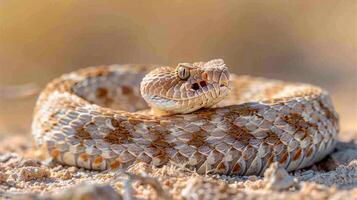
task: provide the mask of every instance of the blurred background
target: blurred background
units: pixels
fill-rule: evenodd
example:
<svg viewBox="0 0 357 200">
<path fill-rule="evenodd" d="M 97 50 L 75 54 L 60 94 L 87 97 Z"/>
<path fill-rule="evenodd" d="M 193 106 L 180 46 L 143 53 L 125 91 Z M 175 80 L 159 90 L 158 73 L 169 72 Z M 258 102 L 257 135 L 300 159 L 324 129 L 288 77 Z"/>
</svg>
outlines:
<svg viewBox="0 0 357 200">
<path fill-rule="evenodd" d="M 118 63 L 171 64 L 175 65 L 179 62 L 205 61 L 214 58 L 223 58 L 233 72 L 240 74 L 247 74 L 285 80 L 305 82 L 322 86 L 331 92 L 337 110 L 340 114 L 342 131 L 357 129 L 357 1 L 322 0 L 308 1 L 291 1 L 281 0 L 267 1 L 255 0 L 215 1 L 207 0 L 185 1 L 127 1 L 105 0 L 101 1 L 73 0 L 49 0 L 26 1 L 0 0 L 0 134 L 29 134 L 32 112 L 36 97 L 32 90 L 36 85 L 41 89 L 47 82 L 63 73 L 87 66 Z M 18 97 L 11 92 L 24 91 L 26 97 Z"/>
</svg>

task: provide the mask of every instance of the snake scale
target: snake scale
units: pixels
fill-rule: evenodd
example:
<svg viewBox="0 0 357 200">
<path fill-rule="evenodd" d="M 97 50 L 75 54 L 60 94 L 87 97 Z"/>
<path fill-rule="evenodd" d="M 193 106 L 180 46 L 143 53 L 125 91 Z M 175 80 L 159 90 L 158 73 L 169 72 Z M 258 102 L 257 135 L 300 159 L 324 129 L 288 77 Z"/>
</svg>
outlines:
<svg viewBox="0 0 357 200">
<path fill-rule="evenodd" d="M 249 76 L 240 76 L 228 73 L 228 68 L 220 58 L 206 62 L 181 63 L 176 67 L 170 67 L 135 65 L 117 65 L 90 67 L 63 75 L 48 84 L 38 98 L 34 113 L 32 132 L 37 147 L 41 148 L 47 156 L 63 164 L 98 170 L 127 168 L 138 162 L 144 162 L 156 166 L 172 164 L 194 170 L 200 174 L 209 173 L 240 175 L 261 175 L 272 162 L 278 162 L 289 171 L 306 167 L 322 159 L 333 150 L 339 130 L 339 121 L 328 93 L 319 87 L 302 83 L 294 83 Z"/>
</svg>

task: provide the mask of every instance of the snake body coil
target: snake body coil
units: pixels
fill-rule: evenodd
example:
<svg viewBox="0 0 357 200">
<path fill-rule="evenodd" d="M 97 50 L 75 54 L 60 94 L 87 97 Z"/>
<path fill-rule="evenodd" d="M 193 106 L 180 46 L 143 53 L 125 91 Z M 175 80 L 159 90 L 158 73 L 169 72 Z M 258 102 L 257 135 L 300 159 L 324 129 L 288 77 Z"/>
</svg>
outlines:
<svg viewBox="0 0 357 200">
<path fill-rule="evenodd" d="M 49 156 L 61 163 L 95 170 L 126 168 L 137 162 L 144 162 L 159 166 L 169 163 L 177 164 L 195 170 L 199 173 L 235 174 L 240 175 L 262 174 L 271 162 L 278 162 L 289 171 L 308 166 L 321 159 L 333 150 L 339 129 L 338 118 L 327 92 L 315 86 L 299 83 L 291 83 L 247 76 L 228 75 L 228 71 L 222 60 L 214 60 L 206 63 L 182 64 L 175 68 L 166 67 L 154 70 L 157 66 L 117 65 L 87 68 L 61 76 L 49 83 L 40 95 L 36 105 L 32 127 L 32 131 L 36 144 L 47 152 Z M 152 107 L 152 111 L 147 110 L 147 103 Z"/>
</svg>

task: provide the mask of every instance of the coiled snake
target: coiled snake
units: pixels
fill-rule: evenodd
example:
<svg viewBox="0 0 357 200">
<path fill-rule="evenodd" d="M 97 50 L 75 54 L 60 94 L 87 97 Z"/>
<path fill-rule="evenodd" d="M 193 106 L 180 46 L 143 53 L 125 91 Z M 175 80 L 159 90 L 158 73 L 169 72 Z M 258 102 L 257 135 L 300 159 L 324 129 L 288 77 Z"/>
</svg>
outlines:
<svg viewBox="0 0 357 200">
<path fill-rule="evenodd" d="M 221 58 L 207 62 L 189 63 L 181 63 L 176 67 L 168 67 L 129 65 L 119 65 L 92 67 L 66 74 L 48 84 L 39 96 L 34 113 L 32 132 L 37 146 L 45 150 L 48 156 L 61 163 L 96 170 L 126 168 L 137 162 L 145 162 L 156 166 L 160 166 L 171 163 L 195 170 L 199 173 L 210 173 L 243 175 L 260 174 L 273 162 L 278 162 L 289 171 L 308 166 L 321 159 L 332 151 L 339 129 L 338 118 L 327 92 L 318 87 L 306 84 L 284 82 L 276 80 L 229 74 L 228 69 Z M 152 109 L 148 110 L 147 103 Z"/>
</svg>

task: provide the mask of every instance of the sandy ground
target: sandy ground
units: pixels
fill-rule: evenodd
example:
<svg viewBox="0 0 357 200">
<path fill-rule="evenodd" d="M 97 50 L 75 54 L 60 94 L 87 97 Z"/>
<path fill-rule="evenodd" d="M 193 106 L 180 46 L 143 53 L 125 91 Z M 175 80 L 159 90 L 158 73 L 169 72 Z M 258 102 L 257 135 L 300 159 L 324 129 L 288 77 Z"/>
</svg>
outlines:
<svg viewBox="0 0 357 200">
<path fill-rule="evenodd" d="M 59 165 L 50 161 L 39 161 L 36 157 L 39 153 L 31 147 L 30 136 L 7 136 L 0 140 L 0 197 L 8 199 L 133 199 L 253 199 L 357 199 L 357 145 L 355 141 L 339 142 L 334 152 L 327 158 L 311 167 L 290 173 L 276 165 L 271 165 L 263 177 L 251 176 L 246 177 L 209 175 L 201 175 L 173 166 L 168 166 L 157 168 L 140 163 L 133 166 L 125 172 L 121 171 L 112 172 L 100 172 Z M 357 133 L 348 133 L 352 139 Z"/>
</svg>

